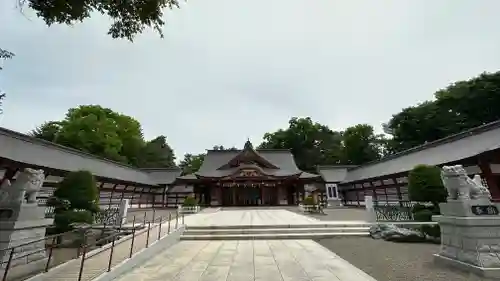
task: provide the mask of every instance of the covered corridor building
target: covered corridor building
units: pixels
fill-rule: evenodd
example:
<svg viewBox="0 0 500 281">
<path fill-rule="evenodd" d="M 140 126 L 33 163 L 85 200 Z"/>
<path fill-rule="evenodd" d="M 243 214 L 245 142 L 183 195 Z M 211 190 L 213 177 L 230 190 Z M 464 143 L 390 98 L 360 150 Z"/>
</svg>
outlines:
<svg viewBox="0 0 500 281">
<path fill-rule="evenodd" d="M 500 121 L 496 121 L 432 142 L 389 156 L 383 159 L 359 166 L 318 166 L 318 171 L 326 184 L 335 186 L 337 197 L 341 198 L 345 205 L 364 205 L 364 195 L 371 196 L 378 201 L 395 201 L 408 200 L 408 173 L 415 166 L 421 164 L 442 166 L 462 164 L 470 176 L 478 174 L 485 180 L 495 201 L 500 201 Z M 333 192 L 328 192 L 330 199 Z"/>
</svg>

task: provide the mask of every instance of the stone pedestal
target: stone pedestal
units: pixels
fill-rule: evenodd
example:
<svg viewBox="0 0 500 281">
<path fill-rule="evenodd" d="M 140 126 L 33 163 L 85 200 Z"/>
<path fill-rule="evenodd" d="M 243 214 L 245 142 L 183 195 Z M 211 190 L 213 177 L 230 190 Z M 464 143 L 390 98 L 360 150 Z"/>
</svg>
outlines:
<svg viewBox="0 0 500 281">
<path fill-rule="evenodd" d="M 376 215 L 374 207 L 373 197 L 371 196 L 365 196 L 365 204 L 366 214 L 366 218 L 368 222 L 376 222 Z"/>
<path fill-rule="evenodd" d="M 130 199 L 122 199 L 119 206 L 119 215 L 118 217 L 120 221 L 116 223 L 119 225 L 121 225 L 126 224 L 127 220 L 128 206 L 129 208 L 130 203 Z"/>
<path fill-rule="evenodd" d="M 2 203 L 0 206 L 0 249 L 6 249 L 22 245 L 24 245 L 15 249 L 13 259 L 11 263 L 11 267 L 24 264 L 43 259 L 46 257 L 45 248 L 45 239 L 46 227 L 53 223 L 53 219 L 46 219 L 44 215 L 45 211 L 45 207 L 39 207 L 37 203 Z M 9 250 L 0 250 L 0 259 L 5 267 L 11 251 Z M 37 240 L 41 240 L 37 242 L 29 243 Z"/>
<path fill-rule="evenodd" d="M 449 200 L 449 202 L 440 204 L 441 216 L 433 216 L 433 220 L 439 223 L 441 230 L 441 248 L 439 253 L 435 255 L 435 261 L 460 268 L 490 278 L 500 278 L 500 216 L 497 211 L 500 210 L 500 204 L 490 202 L 488 199 L 474 199 L 465 201 L 453 200 Z"/>
</svg>

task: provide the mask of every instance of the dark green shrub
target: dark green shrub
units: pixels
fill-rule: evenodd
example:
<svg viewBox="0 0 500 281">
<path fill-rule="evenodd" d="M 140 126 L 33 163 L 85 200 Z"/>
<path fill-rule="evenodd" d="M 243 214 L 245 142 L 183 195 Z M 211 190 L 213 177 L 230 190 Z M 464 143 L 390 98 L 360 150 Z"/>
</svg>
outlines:
<svg viewBox="0 0 500 281">
<path fill-rule="evenodd" d="M 424 233 L 430 236 L 435 238 L 439 238 L 441 234 L 439 225 L 435 224 L 437 225 L 422 225 L 421 230 Z"/>
<path fill-rule="evenodd" d="M 410 172 L 408 178 L 408 186 L 409 198 L 411 201 L 424 202 L 431 202 L 434 206 L 438 206 L 439 202 L 446 202 L 447 192 L 442 182 L 440 172 L 441 174 L 440 168 L 436 166 L 421 165 L 417 165 Z"/>
<path fill-rule="evenodd" d="M 53 195 L 48 202 L 48 205 L 55 207 L 54 214 L 55 231 L 59 233 L 68 231 L 73 229 L 72 225 L 76 223 L 82 223 L 93 224 L 93 214 L 99 211 L 98 201 L 99 199 L 99 192 L 93 174 L 87 171 L 78 171 L 68 173 L 66 177 L 59 183 Z"/>
<path fill-rule="evenodd" d="M 182 205 L 187 207 L 196 206 L 198 202 L 197 201 L 194 197 L 190 196 L 189 196 L 187 197 L 186 197 Z"/>
<path fill-rule="evenodd" d="M 427 222 L 432 221 L 432 217 L 433 213 L 431 209 L 421 209 L 416 211 L 414 210 L 412 211 L 414 220 L 416 221 L 423 222 Z"/>
<path fill-rule="evenodd" d="M 419 211 L 428 209 L 428 207 L 422 204 L 418 203 L 414 205 L 413 205 L 411 210 L 413 214 L 414 213 L 419 212 Z"/>
<path fill-rule="evenodd" d="M 447 193 L 441 179 L 441 172 L 440 167 L 424 165 L 418 165 L 409 173 L 408 182 L 409 200 L 425 203 L 431 202 L 433 204 L 429 206 L 421 204 L 416 204 L 412 209 L 414 220 L 422 222 L 431 222 L 433 215 L 440 215 L 439 203 L 446 201 Z M 440 230 L 439 225 L 424 225 L 420 228 L 422 232 L 432 237 L 440 237 Z"/>
<path fill-rule="evenodd" d="M 55 228 L 55 233 L 61 233 L 73 230 L 73 224 L 80 223 L 93 224 L 93 214 L 89 211 L 83 210 L 79 211 L 75 210 L 66 210 L 68 211 L 63 211 L 55 214 L 54 220 Z"/>
<path fill-rule="evenodd" d="M 89 211 L 94 212 L 98 211 L 98 207 L 99 193 L 96 182 L 92 173 L 85 171 L 77 171 L 73 172 L 70 172 L 59 184 L 53 195 L 53 196 L 59 200 L 67 199 L 70 204 L 70 209 L 88 210 Z"/>
</svg>

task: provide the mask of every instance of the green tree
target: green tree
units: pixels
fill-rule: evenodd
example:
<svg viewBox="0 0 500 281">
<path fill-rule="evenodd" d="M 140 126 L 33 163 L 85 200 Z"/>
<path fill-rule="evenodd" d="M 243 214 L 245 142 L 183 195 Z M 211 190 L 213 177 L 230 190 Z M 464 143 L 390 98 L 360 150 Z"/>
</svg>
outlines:
<svg viewBox="0 0 500 281">
<path fill-rule="evenodd" d="M 52 121 L 48 121 L 50 122 L 46 122 L 39 126 L 37 128 L 30 132 L 30 135 L 37 138 L 52 142 L 55 142 L 58 135 L 61 129 L 61 124 L 60 122 Z"/>
<path fill-rule="evenodd" d="M 110 159 L 126 163 L 136 167 L 147 168 L 175 167 L 175 157 L 172 149 L 166 142 L 166 136 L 160 136 L 145 143 L 140 123 L 133 118 L 96 105 L 85 105 L 69 109 L 65 119 L 60 121 L 52 121 L 44 123 L 29 133 L 31 136 L 46 140 L 77 149 L 96 155 Z"/>
<path fill-rule="evenodd" d="M 57 233 L 59 233 L 68 231 L 72 229 L 72 224 L 77 223 L 93 223 L 93 214 L 99 211 L 98 203 L 99 197 L 99 193 L 96 182 L 92 173 L 85 171 L 76 171 L 68 173 L 66 177 L 59 183 L 54 193 L 52 198 L 48 201 L 51 206 L 55 207 L 55 214 L 54 221 Z M 64 208 L 62 202 L 66 202 Z"/>
<path fill-rule="evenodd" d="M 235 147 L 227 148 L 226 148 L 222 145 L 215 145 L 214 147 L 213 145 L 213 150 L 220 150 L 235 151 L 239 149 Z"/>
<path fill-rule="evenodd" d="M 165 23 L 163 17 L 165 9 L 179 8 L 179 0 L 160 0 L 138 1 L 115 1 L 93 0 L 68 1 L 62 0 L 23 0 L 30 8 L 36 11 L 38 17 L 42 18 L 49 26 L 55 23 L 71 25 L 85 20 L 98 13 L 108 16 L 113 22 L 108 32 L 113 38 L 126 38 L 133 41 L 134 36 L 142 32 L 146 28 L 153 28 L 163 37 L 162 28 Z"/>
<path fill-rule="evenodd" d="M 184 154 L 184 159 L 180 162 L 179 166 L 182 170 L 184 175 L 194 173 L 198 171 L 203 163 L 206 154 L 195 154 L 197 155 L 189 154 Z"/>
<path fill-rule="evenodd" d="M 69 109 L 65 119 L 61 123 L 61 129 L 57 135 L 56 142 L 66 146 L 71 147 L 116 161 L 127 162 L 126 156 L 120 154 L 124 149 L 124 143 L 120 137 L 119 133 L 127 129 L 120 130 L 119 126 L 124 124 L 123 120 L 118 120 L 120 115 L 114 112 L 110 109 L 95 105 L 86 105 Z M 132 128 L 139 123 L 135 122 L 130 124 L 130 129 L 137 132 L 137 128 Z"/>
<path fill-rule="evenodd" d="M 439 91 L 434 94 L 435 99 L 418 105 L 409 107 L 394 115 L 385 126 L 385 132 L 393 136 L 389 143 L 389 152 L 394 153 L 433 141 L 500 119 L 500 113 L 497 109 L 500 105 L 500 72 L 495 73 L 485 73 L 466 81 L 459 81 Z"/>
<path fill-rule="evenodd" d="M 172 149 L 168 144 L 165 136 L 160 136 L 147 142 L 143 148 L 141 153 L 138 158 L 139 160 L 138 166 L 142 168 L 168 168 L 175 167 L 175 158 L 174 153 Z"/>
<path fill-rule="evenodd" d="M 495 121 L 500 119 L 500 112 L 497 110 L 500 105 L 500 72 L 494 73 L 485 73 L 466 81 L 460 81 L 453 84 L 442 90 L 435 93 L 436 105 L 444 111 L 446 111 L 455 124 L 454 128 L 451 125 L 450 133 L 455 133 L 491 122 Z"/>
<path fill-rule="evenodd" d="M 342 138 L 341 133 L 331 130 L 328 126 L 312 121 L 311 117 L 303 118 L 294 117 L 290 119 L 288 129 L 281 129 L 271 133 L 267 133 L 263 136 L 264 141 L 258 148 L 273 149 L 290 149 L 295 158 L 298 167 L 304 171 L 314 171 L 317 165 L 325 165 L 340 164 L 342 155 Z"/>
<path fill-rule="evenodd" d="M 383 153 L 384 139 L 382 135 L 376 135 L 372 126 L 367 124 L 360 124 L 347 128 L 342 134 L 342 163 L 345 164 L 360 165 L 372 161 L 380 159 Z"/>
</svg>

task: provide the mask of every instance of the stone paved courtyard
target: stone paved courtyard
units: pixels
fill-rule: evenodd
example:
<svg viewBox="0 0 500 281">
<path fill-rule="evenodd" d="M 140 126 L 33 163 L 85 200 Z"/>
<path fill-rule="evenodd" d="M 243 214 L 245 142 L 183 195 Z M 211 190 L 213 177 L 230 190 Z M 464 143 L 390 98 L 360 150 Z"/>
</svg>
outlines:
<svg viewBox="0 0 500 281">
<path fill-rule="evenodd" d="M 225 210 L 217 212 L 196 214 L 185 218 L 185 223 L 188 227 L 191 226 L 236 226 L 259 225 L 272 225 L 309 224 L 321 223 L 316 219 L 298 214 L 282 209 L 232 209 L 230 210 Z"/>
<path fill-rule="evenodd" d="M 115 280 L 122 281 L 134 281 L 138 280 L 151 281 L 161 280 L 204 281 L 272 281 L 276 280 L 291 281 L 377 281 L 327 249 L 312 240 L 230 240 L 208 241 L 182 241 L 169 248 L 146 263 L 133 269 Z M 206 212 L 186 217 L 185 222 L 186 226 L 221 226 L 302 225 L 312 225 L 326 222 L 282 209 L 272 209 L 232 209 L 213 212 Z"/>
<path fill-rule="evenodd" d="M 273 281 L 277 280 L 292 281 L 376 281 L 374 279 L 328 250 L 311 240 L 237 240 L 233 241 L 185 241 L 178 243 L 141 266 L 134 269 L 129 273 L 117 279 L 119 281 L 167 281 L 171 280 L 194 281 Z"/>
</svg>

